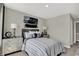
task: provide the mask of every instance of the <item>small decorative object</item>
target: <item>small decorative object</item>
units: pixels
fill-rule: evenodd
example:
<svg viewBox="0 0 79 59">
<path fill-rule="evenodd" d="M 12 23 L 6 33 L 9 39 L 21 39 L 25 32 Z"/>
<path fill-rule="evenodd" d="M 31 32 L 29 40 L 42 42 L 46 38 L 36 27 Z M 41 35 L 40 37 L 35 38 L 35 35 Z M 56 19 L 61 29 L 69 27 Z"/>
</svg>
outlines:
<svg viewBox="0 0 79 59">
<path fill-rule="evenodd" d="M 6 38 L 11 38 L 12 34 L 12 33 L 8 31 L 8 32 L 5 33 Z"/>
<path fill-rule="evenodd" d="M 15 34 L 16 30 L 17 27 L 15 23 L 14 23 L 10 25 L 12 26 L 11 27 L 14 31 L 14 33 L 13 37 L 16 37 L 16 34 L 15 36 L 16 33 Z"/>
</svg>

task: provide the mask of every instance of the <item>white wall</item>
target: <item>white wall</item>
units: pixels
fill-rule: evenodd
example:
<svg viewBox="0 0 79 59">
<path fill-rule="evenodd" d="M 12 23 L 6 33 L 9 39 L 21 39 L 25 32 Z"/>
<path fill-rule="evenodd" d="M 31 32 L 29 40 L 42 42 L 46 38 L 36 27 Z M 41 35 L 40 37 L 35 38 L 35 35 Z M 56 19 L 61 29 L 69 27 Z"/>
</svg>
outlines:
<svg viewBox="0 0 79 59">
<path fill-rule="evenodd" d="M 51 39 L 56 39 L 61 41 L 66 47 L 70 47 L 71 43 L 71 38 L 72 40 L 71 36 L 72 38 L 71 33 L 71 29 L 72 31 L 71 26 L 72 24 L 71 23 L 70 14 L 66 14 L 64 15 L 60 15 L 60 16 L 49 19 L 47 19 L 47 20 L 48 34 L 49 32 L 50 36 Z"/>
<path fill-rule="evenodd" d="M 41 32 L 42 30 L 42 28 L 44 24 L 44 19 L 31 15 L 24 13 L 11 9 L 10 9 L 6 7 L 5 10 L 5 17 L 4 28 L 4 32 L 11 31 L 12 33 L 11 24 L 12 23 L 16 23 L 17 25 L 16 34 L 17 36 L 21 36 L 21 32 L 23 27 L 24 29 L 24 24 L 23 19 L 24 21 L 24 16 L 30 16 L 35 17 L 39 19 L 38 22 L 38 27 L 40 30 Z"/>
<path fill-rule="evenodd" d="M 74 43 L 76 43 L 76 40 L 74 38 L 74 20 L 75 20 L 70 13 L 70 29 L 71 33 L 70 31 L 71 35 L 70 33 L 71 37 L 70 40 L 71 38 L 71 45 Z"/>
</svg>

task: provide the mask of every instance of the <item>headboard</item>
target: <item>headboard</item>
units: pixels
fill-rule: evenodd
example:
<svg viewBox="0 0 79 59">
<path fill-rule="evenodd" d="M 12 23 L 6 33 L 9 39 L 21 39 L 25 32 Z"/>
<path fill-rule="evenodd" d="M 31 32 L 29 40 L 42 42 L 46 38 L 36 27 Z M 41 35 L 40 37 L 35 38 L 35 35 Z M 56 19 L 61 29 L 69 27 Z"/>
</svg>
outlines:
<svg viewBox="0 0 79 59">
<path fill-rule="evenodd" d="M 22 33 L 23 41 L 23 43 L 25 38 L 24 37 L 24 32 L 35 31 L 39 31 L 39 29 L 22 29 Z"/>
</svg>

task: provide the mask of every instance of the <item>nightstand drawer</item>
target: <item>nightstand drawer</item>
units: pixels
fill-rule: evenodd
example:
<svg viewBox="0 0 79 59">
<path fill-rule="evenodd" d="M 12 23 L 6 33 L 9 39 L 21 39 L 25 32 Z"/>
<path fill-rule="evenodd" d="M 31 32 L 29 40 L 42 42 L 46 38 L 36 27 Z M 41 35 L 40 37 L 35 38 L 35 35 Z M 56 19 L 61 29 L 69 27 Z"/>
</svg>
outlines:
<svg viewBox="0 0 79 59">
<path fill-rule="evenodd" d="M 3 54 L 11 53 L 12 52 L 16 51 L 21 50 L 23 42 L 23 39 L 21 38 L 14 38 L 10 39 L 3 39 Z"/>
</svg>

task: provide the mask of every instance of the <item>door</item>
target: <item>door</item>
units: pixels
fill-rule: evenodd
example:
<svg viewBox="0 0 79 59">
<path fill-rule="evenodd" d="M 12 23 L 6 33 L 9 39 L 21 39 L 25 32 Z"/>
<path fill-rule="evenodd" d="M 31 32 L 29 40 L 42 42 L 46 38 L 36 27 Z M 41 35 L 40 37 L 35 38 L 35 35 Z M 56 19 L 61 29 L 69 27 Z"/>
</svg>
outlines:
<svg viewBox="0 0 79 59">
<path fill-rule="evenodd" d="M 76 41 L 79 41 L 79 21 L 74 21 L 74 43 L 76 43 Z"/>
<path fill-rule="evenodd" d="M 76 22 L 76 41 L 79 41 L 79 22 Z"/>
</svg>

